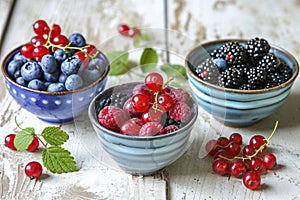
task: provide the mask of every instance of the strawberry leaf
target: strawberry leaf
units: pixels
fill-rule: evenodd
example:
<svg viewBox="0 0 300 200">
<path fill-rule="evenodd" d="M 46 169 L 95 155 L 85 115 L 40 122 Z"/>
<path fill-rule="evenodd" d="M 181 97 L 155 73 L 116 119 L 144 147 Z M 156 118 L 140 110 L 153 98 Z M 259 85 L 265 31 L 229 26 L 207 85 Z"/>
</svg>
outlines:
<svg viewBox="0 0 300 200">
<path fill-rule="evenodd" d="M 25 151 L 32 142 L 35 134 L 34 128 L 30 127 L 23 129 L 17 133 L 15 138 L 14 140 L 14 144 L 17 150 L 22 152 Z"/>
<path fill-rule="evenodd" d="M 50 146 L 50 147 L 42 151 L 42 160 L 45 167 L 53 173 L 57 173 L 59 174 L 64 173 L 77 171 L 76 162 L 75 163 L 74 157 L 72 157 L 69 151 L 61 147 L 57 146 Z"/>
<path fill-rule="evenodd" d="M 158 55 L 156 51 L 154 49 L 150 48 L 145 48 L 141 56 L 140 61 L 141 68 L 144 73 L 149 72 L 150 72 L 154 71 L 158 62 Z"/>
<path fill-rule="evenodd" d="M 62 130 L 58 127 L 53 126 L 49 126 L 44 129 L 41 134 L 47 143 L 51 144 L 52 145 L 57 145 L 57 146 L 61 145 L 66 142 L 69 138 L 68 134 L 64 131 Z"/>
</svg>

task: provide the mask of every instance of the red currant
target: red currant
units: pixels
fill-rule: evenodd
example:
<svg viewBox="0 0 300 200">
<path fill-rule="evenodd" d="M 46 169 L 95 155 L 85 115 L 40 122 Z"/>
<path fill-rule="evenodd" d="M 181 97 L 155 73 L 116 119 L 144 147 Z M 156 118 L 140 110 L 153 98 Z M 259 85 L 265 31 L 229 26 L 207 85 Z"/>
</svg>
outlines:
<svg viewBox="0 0 300 200">
<path fill-rule="evenodd" d="M 268 170 L 272 170 L 276 165 L 276 157 L 275 155 L 271 153 L 268 153 L 264 155 L 263 158 L 263 163 L 266 169 Z"/>
<path fill-rule="evenodd" d="M 129 26 L 128 26 L 125 24 L 121 24 L 120 26 L 119 24 L 118 30 L 121 35 L 125 36 L 129 36 L 128 33 L 130 29 Z"/>
<path fill-rule="evenodd" d="M 44 46 L 38 46 L 34 48 L 32 54 L 33 58 L 37 61 L 41 61 L 42 57 L 45 55 L 50 54 L 50 53 L 49 49 Z"/>
<path fill-rule="evenodd" d="M 26 44 L 21 47 L 21 54 L 27 58 L 31 59 L 32 57 L 33 59 L 33 52 L 34 48 L 35 48 L 33 44 L 29 43 Z"/>
<path fill-rule="evenodd" d="M 51 31 L 50 37 L 52 38 L 57 36 L 61 34 L 61 27 L 59 25 L 55 24 L 53 24 Z"/>
<path fill-rule="evenodd" d="M 233 157 L 239 155 L 240 151 L 241 151 L 241 147 L 239 143 L 234 141 L 233 141 L 229 142 L 229 143 L 226 149 L 227 149 L 227 150 Z"/>
<path fill-rule="evenodd" d="M 233 133 L 229 136 L 229 140 L 231 141 L 235 141 L 239 143 L 240 145 L 244 142 L 242 142 L 243 138 L 242 138 L 241 134 L 237 133 Z"/>
<path fill-rule="evenodd" d="M 148 96 L 144 94 L 137 94 L 133 96 L 132 99 L 134 109 L 138 112 L 147 112 L 149 108 L 150 102 L 150 100 Z"/>
<path fill-rule="evenodd" d="M 243 177 L 243 182 L 245 186 L 249 189 L 254 190 L 259 188 L 261 184 L 261 178 L 259 174 L 256 172 L 250 171 L 246 173 Z"/>
<path fill-rule="evenodd" d="M 254 172 L 260 173 L 265 169 L 264 164 L 262 159 L 258 157 L 253 157 L 249 162 L 249 167 L 251 171 L 256 171 Z"/>
<path fill-rule="evenodd" d="M 206 144 L 205 147 L 206 151 L 209 155 L 214 156 L 218 150 L 217 141 L 218 140 L 211 139 L 213 140 L 209 140 Z"/>
<path fill-rule="evenodd" d="M 155 92 L 161 89 L 163 85 L 163 78 L 159 73 L 153 72 L 149 74 L 145 77 L 145 84 L 147 88 Z"/>
<path fill-rule="evenodd" d="M 212 165 L 213 170 L 218 174 L 221 175 L 227 175 L 229 172 L 229 162 L 227 160 L 220 158 L 219 158 L 215 160 L 214 161 Z"/>
<path fill-rule="evenodd" d="M 47 21 L 41 20 L 37 20 L 33 25 L 33 29 L 36 34 L 40 36 L 43 36 L 44 34 L 48 34 L 50 30 L 50 29 L 47 23 L 45 22 Z"/>
<path fill-rule="evenodd" d="M 69 44 L 69 41 L 67 37 L 63 35 L 59 35 L 57 36 L 56 36 L 52 39 L 51 40 L 52 43 L 56 45 L 61 45 L 59 46 L 63 47 Z"/>
<path fill-rule="evenodd" d="M 230 174 L 235 177 L 240 178 L 242 178 L 245 173 L 246 173 L 247 169 L 245 163 L 241 160 L 237 160 L 233 162 L 230 167 Z"/>
<path fill-rule="evenodd" d="M 148 112 L 143 113 L 142 118 L 144 123 L 151 122 L 159 122 L 159 124 L 162 118 L 163 112 L 159 109 L 155 109 L 152 107 L 150 108 L 149 108 Z"/>
<path fill-rule="evenodd" d="M 137 94 L 144 94 L 148 96 L 149 97 L 150 97 L 150 93 L 149 91 L 144 84 L 139 84 L 135 86 L 132 91 L 132 96 L 136 95 Z"/>
<path fill-rule="evenodd" d="M 217 140 L 217 144 L 222 147 L 226 147 L 229 143 L 230 142 L 228 138 L 224 137 L 219 137 Z"/>
<path fill-rule="evenodd" d="M 215 153 L 214 158 L 214 159 L 221 158 L 220 156 L 224 157 L 228 159 L 230 159 L 234 158 L 234 154 L 233 156 L 228 150 L 224 149 L 220 149 Z"/>
<path fill-rule="evenodd" d="M 158 104 L 162 106 L 163 107 L 165 112 L 167 112 L 173 107 L 175 103 L 173 99 L 170 95 L 166 94 L 162 94 L 158 96 L 158 101 L 157 99 Z"/>
<path fill-rule="evenodd" d="M 263 148 L 260 153 L 261 153 L 268 147 L 264 144 L 266 144 L 267 141 L 266 140 L 264 136 L 260 135 L 256 135 L 254 136 L 250 139 L 249 144 L 251 146 L 257 150 L 262 146 L 265 145 L 264 147 Z"/>
<path fill-rule="evenodd" d="M 39 179 L 42 173 L 43 169 L 40 163 L 35 161 L 33 161 L 29 163 L 25 166 L 25 174 L 29 177 L 31 178 L 29 179 Z"/>
<path fill-rule="evenodd" d="M 243 147 L 242 152 L 243 157 L 251 156 L 252 155 L 256 153 L 256 151 L 252 146 L 248 145 L 247 145 Z"/>
<path fill-rule="evenodd" d="M 120 132 L 125 135 L 135 136 L 139 135 L 140 130 L 142 125 L 142 122 L 140 122 L 140 119 L 136 118 L 132 118 L 130 119 L 123 124 L 120 129 Z"/>
<path fill-rule="evenodd" d="M 38 36 L 35 36 L 31 39 L 31 43 L 37 46 L 40 46 L 45 44 L 47 40 L 42 37 Z"/>
<path fill-rule="evenodd" d="M 98 50 L 94 45 L 89 44 L 84 50 L 91 56 L 95 56 L 97 54 Z"/>
<path fill-rule="evenodd" d="M 133 38 L 134 37 L 138 35 L 141 35 L 141 33 L 139 29 L 137 28 L 132 28 L 128 30 L 128 36 Z"/>
<path fill-rule="evenodd" d="M 141 117 L 142 113 L 138 112 L 134 109 L 134 105 L 132 100 L 131 98 L 129 99 L 125 102 L 123 106 L 123 110 L 131 117 Z"/>
<path fill-rule="evenodd" d="M 14 139 L 16 135 L 17 134 L 10 134 L 6 136 L 4 142 L 5 142 L 5 146 L 6 146 L 11 149 L 14 150 L 16 150 L 14 143 Z"/>
<path fill-rule="evenodd" d="M 85 67 L 89 64 L 90 60 L 90 57 L 89 57 L 84 53 L 80 51 L 77 52 L 73 54 L 75 55 L 72 56 L 76 57 L 82 61 L 84 67 L 85 65 Z"/>
<path fill-rule="evenodd" d="M 36 151 L 38 149 L 39 145 L 39 141 L 37 137 L 34 137 L 32 143 L 28 146 L 27 151 L 32 152 Z"/>
</svg>

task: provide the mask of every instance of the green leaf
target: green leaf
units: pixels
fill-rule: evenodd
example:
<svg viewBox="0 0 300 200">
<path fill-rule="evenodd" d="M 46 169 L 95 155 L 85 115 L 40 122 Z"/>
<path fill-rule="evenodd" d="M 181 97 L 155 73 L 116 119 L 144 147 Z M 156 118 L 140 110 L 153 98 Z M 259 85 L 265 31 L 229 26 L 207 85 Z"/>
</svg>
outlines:
<svg viewBox="0 0 300 200">
<path fill-rule="evenodd" d="M 173 77 L 177 77 L 181 76 L 182 77 L 187 78 L 186 71 L 185 67 L 181 65 L 177 64 L 165 64 L 161 66 L 162 71 L 163 71 L 169 76 Z"/>
<path fill-rule="evenodd" d="M 110 61 L 110 70 L 109 75 L 114 76 L 120 75 L 124 74 L 129 71 L 132 67 L 130 64 L 130 62 L 128 60 L 128 56 L 129 56 L 127 52 L 121 51 L 115 51 L 107 53 L 108 60 Z"/>
<path fill-rule="evenodd" d="M 147 34 L 137 34 L 139 35 L 135 35 L 133 38 L 133 43 L 134 47 L 140 47 L 140 43 L 143 41 L 149 41 L 151 40 L 151 36 Z"/>
<path fill-rule="evenodd" d="M 69 139 L 69 135 L 64 131 L 62 130 L 58 127 L 53 126 L 49 126 L 44 129 L 41 134 L 47 143 L 51 144 L 52 145 L 57 145 L 57 146 L 61 145 Z"/>
<path fill-rule="evenodd" d="M 42 160 L 45 167 L 53 173 L 64 173 L 77 171 L 76 163 L 74 159 L 71 155 L 69 151 L 61 147 L 57 146 L 50 146 L 50 147 L 42 151 Z"/>
<path fill-rule="evenodd" d="M 14 144 L 17 150 L 22 152 L 25 151 L 32 142 L 35 134 L 34 128 L 30 127 L 23 129 L 17 133 L 15 138 L 14 140 Z"/>
<path fill-rule="evenodd" d="M 154 71 L 158 62 L 158 55 L 156 51 L 154 49 L 150 48 L 145 48 L 141 56 L 140 61 L 141 68 L 144 73 L 149 72 L 150 72 Z"/>
</svg>

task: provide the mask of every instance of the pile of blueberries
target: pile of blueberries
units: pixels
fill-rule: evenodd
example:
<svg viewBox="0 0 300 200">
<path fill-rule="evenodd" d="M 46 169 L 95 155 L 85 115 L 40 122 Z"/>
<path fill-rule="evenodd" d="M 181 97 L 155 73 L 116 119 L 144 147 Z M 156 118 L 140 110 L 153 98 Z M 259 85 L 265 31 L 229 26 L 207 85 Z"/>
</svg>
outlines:
<svg viewBox="0 0 300 200">
<path fill-rule="evenodd" d="M 54 42 L 59 40 L 48 39 L 43 42 L 39 42 L 33 43 L 33 38 L 30 43 L 23 45 L 20 51 L 16 53 L 11 61 L 7 65 L 6 70 L 8 74 L 16 83 L 29 88 L 42 91 L 55 92 L 75 90 L 86 86 L 96 81 L 105 73 L 107 64 L 100 56 L 100 52 L 92 45 L 87 44 L 85 38 L 79 33 L 73 33 L 68 37 L 64 37 L 66 41 L 64 45 Z M 93 57 L 88 54 L 92 46 Z M 34 38 L 39 37 L 38 33 Z M 37 54 L 37 57 L 31 56 Z M 29 47 L 33 48 L 31 51 Z M 60 33 L 58 36 L 62 36 Z"/>
</svg>

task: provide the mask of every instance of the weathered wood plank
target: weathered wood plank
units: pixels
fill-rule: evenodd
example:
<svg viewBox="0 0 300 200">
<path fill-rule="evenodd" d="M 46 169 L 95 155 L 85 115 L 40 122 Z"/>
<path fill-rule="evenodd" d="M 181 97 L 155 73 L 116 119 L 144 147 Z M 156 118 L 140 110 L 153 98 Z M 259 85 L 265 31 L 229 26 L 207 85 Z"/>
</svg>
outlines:
<svg viewBox="0 0 300 200">
<path fill-rule="evenodd" d="M 4 0 L 0 1 L 0 11 L 1 9 L 0 18 L 0 51 L 1 49 L 1 45 L 3 40 L 3 36 L 7 25 L 9 20 L 10 14 L 11 13 L 13 8 L 14 0 Z"/>
</svg>

